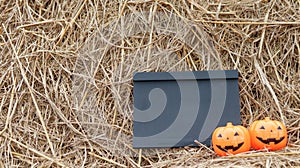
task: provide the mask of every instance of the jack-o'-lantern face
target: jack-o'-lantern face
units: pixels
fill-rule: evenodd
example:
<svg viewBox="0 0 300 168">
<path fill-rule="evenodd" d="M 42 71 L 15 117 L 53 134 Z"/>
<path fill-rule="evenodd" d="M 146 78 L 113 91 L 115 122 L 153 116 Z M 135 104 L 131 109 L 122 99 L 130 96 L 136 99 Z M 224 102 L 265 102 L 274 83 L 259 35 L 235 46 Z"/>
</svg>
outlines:
<svg viewBox="0 0 300 168">
<path fill-rule="evenodd" d="M 287 132 L 286 128 L 283 123 L 274 120 L 270 120 L 267 116 L 264 120 L 260 120 L 253 122 L 250 126 L 249 132 L 251 137 L 251 144 L 253 148 L 257 150 L 262 149 L 274 150 L 278 150 L 286 146 L 287 142 Z"/>
<path fill-rule="evenodd" d="M 250 136 L 248 131 L 245 127 L 241 126 L 233 126 L 231 122 L 227 123 L 226 127 L 219 127 L 214 130 L 212 137 L 212 142 L 214 151 L 220 156 L 224 156 L 232 154 L 235 154 L 247 151 L 250 149 L 251 145 L 250 140 Z"/>
</svg>

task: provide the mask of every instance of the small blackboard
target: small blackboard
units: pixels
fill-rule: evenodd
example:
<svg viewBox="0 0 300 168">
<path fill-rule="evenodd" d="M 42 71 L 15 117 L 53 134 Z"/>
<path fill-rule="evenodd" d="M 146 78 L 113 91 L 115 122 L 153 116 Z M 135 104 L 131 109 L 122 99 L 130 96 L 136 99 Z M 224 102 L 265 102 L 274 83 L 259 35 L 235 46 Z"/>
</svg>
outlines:
<svg viewBox="0 0 300 168">
<path fill-rule="evenodd" d="M 238 70 L 218 70 L 216 71 L 163 72 L 143 72 L 135 73 L 133 78 L 134 86 L 133 92 L 134 96 L 134 111 L 133 115 L 134 119 L 133 128 L 133 148 L 175 147 L 188 146 L 196 146 L 193 140 L 197 140 L 202 143 L 207 145 L 211 145 L 211 135 L 215 128 L 219 126 L 225 126 L 228 121 L 234 124 L 240 124 L 240 106 L 238 82 Z"/>
</svg>

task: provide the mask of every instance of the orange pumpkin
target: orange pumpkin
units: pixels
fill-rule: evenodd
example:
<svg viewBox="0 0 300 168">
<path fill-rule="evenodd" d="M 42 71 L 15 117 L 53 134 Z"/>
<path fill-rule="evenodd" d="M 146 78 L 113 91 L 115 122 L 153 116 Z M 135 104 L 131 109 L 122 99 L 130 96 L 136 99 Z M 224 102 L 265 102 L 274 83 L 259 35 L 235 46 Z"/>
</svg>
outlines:
<svg viewBox="0 0 300 168">
<path fill-rule="evenodd" d="M 249 151 L 251 147 L 250 136 L 248 130 L 244 127 L 239 125 L 235 126 L 230 122 L 228 122 L 226 126 L 227 127 L 219 127 L 214 130 L 212 137 L 212 142 L 214 151 L 220 156 L 224 156 L 232 154 L 235 154 L 247 151 Z"/>
<path fill-rule="evenodd" d="M 258 150 L 263 149 L 273 150 L 277 150 L 281 149 L 287 145 L 287 140 L 288 136 L 287 134 L 287 130 L 285 126 L 282 122 L 274 120 L 270 120 L 270 119 L 271 118 L 267 117 L 263 120 L 258 120 L 253 122 L 250 126 L 249 131 L 251 138 L 251 145 L 254 149 Z"/>
</svg>

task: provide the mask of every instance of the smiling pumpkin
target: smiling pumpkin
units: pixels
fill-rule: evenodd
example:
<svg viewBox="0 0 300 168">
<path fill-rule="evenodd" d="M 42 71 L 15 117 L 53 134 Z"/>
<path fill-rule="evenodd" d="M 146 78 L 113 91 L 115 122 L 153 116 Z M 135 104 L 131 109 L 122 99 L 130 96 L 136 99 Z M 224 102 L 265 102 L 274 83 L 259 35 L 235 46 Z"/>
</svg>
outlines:
<svg viewBox="0 0 300 168">
<path fill-rule="evenodd" d="M 273 150 L 277 150 L 281 149 L 286 146 L 287 142 L 287 131 L 285 125 L 281 122 L 275 120 L 271 120 L 269 119 L 271 118 L 267 117 L 263 120 L 258 120 L 252 123 L 250 126 L 249 132 L 251 137 L 251 145 L 254 149 L 258 150 L 263 149 Z"/>
<path fill-rule="evenodd" d="M 219 127 L 214 130 L 212 137 L 212 142 L 214 151 L 220 156 L 227 156 L 225 155 L 235 154 L 247 151 L 249 150 L 251 146 L 250 141 L 250 136 L 248 130 L 244 127 L 239 125 L 237 126 L 233 126 L 232 123 L 228 122 L 226 126 L 227 127 Z"/>
</svg>

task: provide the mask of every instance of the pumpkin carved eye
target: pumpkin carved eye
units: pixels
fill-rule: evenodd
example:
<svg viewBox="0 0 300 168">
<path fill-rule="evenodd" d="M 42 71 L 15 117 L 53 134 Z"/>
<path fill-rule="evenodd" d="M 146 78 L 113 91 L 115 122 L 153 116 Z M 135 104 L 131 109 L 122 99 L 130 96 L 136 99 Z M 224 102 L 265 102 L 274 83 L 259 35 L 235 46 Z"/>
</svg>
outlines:
<svg viewBox="0 0 300 168">
<path fill-rule="evenodd" d="M 265 128 L 266 127 L 262 126 L 259 128 L 264 130 Z"/>
<path fill-rule="evenodd" d="M 283 130 L 282 129 L 279 125 L 277 129 L 279 130 Z"/>
<path fill-rule="evenodd" d="M 239 134 L 237 132 L 233 135 L 235 136 L 239 136 Z"/>
<path fill-rule="evenodd" d="M 220 134 L 217 136 L 220 138 L 222 138 L 222 135 Z"/>
</svg>

